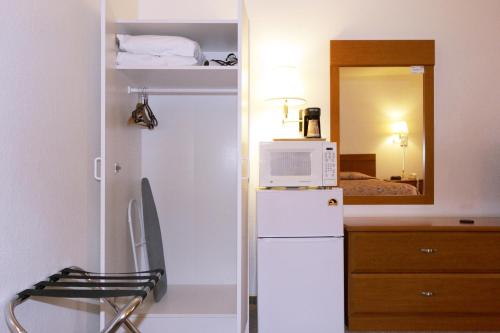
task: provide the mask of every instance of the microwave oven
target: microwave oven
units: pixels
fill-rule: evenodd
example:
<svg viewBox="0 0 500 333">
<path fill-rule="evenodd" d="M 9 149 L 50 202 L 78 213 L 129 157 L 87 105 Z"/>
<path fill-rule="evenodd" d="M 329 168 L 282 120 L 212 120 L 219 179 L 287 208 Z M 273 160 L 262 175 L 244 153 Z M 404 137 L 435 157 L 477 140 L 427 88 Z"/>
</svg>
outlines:
<svg viewBox="0 0 500 333">
<path fill-rule="evenodd" d="M 259 154 L 260 158 L 259 165 L 259 187 L 310 187 L 337 186 L 337 146 L 335 142 L 315 141 L 277 141 L 273 142 L 261 142 Z"/>
</svg>

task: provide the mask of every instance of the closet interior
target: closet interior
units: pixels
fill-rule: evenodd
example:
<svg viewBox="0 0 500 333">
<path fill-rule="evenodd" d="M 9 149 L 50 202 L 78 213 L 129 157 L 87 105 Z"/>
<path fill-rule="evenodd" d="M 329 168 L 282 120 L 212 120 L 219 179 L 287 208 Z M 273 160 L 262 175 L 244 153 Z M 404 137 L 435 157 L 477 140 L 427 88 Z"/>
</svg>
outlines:
<svg viewBox="0 0 500 333">
<path fill-rule="evenodd" d="M 134 268 L 127 221 L 127 207 L 130 199 L 140 199 L 140 181 L 144 176 L 150 180 L 161 225 L 168 283 L 167 295 L 158 303 L 148 299 L 132 318 L 143 332 L 193 332 L 224 333 L 246 332 L 248 319 L 248 255 L 247 232 L 248 148 L 248 23 L 244 5 L 240 3 L 239 17 L 229 20 L 199 21 L 180 21 L 164 20 L 122 20 L 114 15 L 118 2 L 104 1 L 102 12 L 102 70 L 101 151 L 96 176 L 101 182 L 101 271 L 106 272 L 130 271 Z M 235 53 L 239 64 L 232 66 L 202 66 L 117 65 L 117 34 L 142 35 L 181 36 L 198 42 L 206 59 L 224 59 L 229 53 Z M 158 120 L 158 126 L 151 130 L 127 123 L 142 93 L 147 93 L 150 106 Z M 101 315 L 101 324 L 109 311 L 103 303 Z"/>
</svg>

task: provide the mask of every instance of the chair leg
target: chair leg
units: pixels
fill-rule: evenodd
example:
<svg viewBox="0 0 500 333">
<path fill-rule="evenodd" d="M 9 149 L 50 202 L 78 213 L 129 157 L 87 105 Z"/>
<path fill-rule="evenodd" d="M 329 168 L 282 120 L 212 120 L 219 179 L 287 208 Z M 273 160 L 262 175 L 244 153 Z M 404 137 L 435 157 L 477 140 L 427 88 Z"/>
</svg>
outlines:
<svg viewBox="0 0 500 333">
<path fill-rule="evenodd" d="M 122 308 L 118 306 L 110 299 L 104 299 L 112 308 L 116 314 L 114 318 L 108 323 L 105 329 L 100 332 L 103 333 L 114 333 L 123 324 L 133 333 L 141 333 L 128 318 L 138 306 L 143 302 L 143 298 L 138 296 L 133 298 Z M 22 299 L 18 297 L 14 297 L 6 306 L 6 313 L 5 318 L 8 329 L 12 333 L 27 333 L 26 329 L 19 323 L 15 315 L 14 311 L 17 306 L 23 303 L 27 299 Z M 78 266 L 73 268 L 81 270 Z M 85 276 L 89 274 L 84 273 L 81 275 Z M 87 278 L 88 281 L 93 280 Z"/>
<path fill-rule="evenodd" d="M 120 327 L 122 323 L 124 323 L 133 312 L 142 302 L 142 297 L 135 297 L 117 313 L 117 314 L 107 325 L 100 333 L 114 333 Z"/>
<path fill-rule="evenodd" d="M 124 325 L 133 333 L 141 333 L 138 329 L 129 319 L 125 319 Z M 109 299 L 104 299 L 113 309 L 117 315 L 119 313 L 120 309 L 116 304 Z"/>
<path fill-rule="evenodd" d="M 17 297 L 13 299 L 7 304 L 6 319 L 6 323 L 8 328 L 11 333 L 27 333 L 27 332 L 18 321 L 16 317 L 15 318 L 14 310 L 17 306 L 24 302 L 25 301 L 21 299 Z"/>
<path fill-rule="evenodd" d="M 14 310 L 17 306 L 25 301 L 16 297 L 10 301 L 7 305 L 6 318 L 6 323 L 8 328 L 11 333 L 27 333 L 26 329 L 19 323 L 15 315 Z M 135 326 L 128 318 L 128 317 L 135 308 L 135 306 L 131 311 L 126 317 L 123 323 L 132 333 L 141 333 Z M 115 303 L 108 299 L 104 300 L 112 307 L 118 317 L 121 310 Z M 113 333 L 115 331 L 108 331 Z M 119 325 L 115 328 L 117 328 L 121 325 Z M 102 331 L 107 333 L 107 331 Z"/>
<path fill-rule="evenodd" d="M 128 319 L 126 319 L 124 325 L 133 333 L 141 333 L 135 325 Z M 116 304 L 109 299 L 104 299 L 113 309 L 117 315 L 119 313 L 120 309 Z M 76 266 L 72 266 L 71 268 L 77 270 L 82 271 L 82 275 L 87 277 L 89 274 L 85 272 L 82 268 Z M 94 281 L 91 279 L 87 279 L 87 281 Z"/>
</svg>

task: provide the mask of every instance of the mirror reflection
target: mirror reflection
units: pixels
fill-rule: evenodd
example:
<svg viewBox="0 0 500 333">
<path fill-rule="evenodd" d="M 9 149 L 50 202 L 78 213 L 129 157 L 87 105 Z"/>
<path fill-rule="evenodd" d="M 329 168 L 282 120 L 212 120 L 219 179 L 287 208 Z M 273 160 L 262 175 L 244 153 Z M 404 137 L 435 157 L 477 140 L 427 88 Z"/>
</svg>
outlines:
<svg viewBox="0 0 500 333">
<path fill-rule="evenodd" d="M 423 177 L 424 171 L 423 84 L 423 67 L 340 67 L 340 184 L 344 191 L 345 196 L 413 196 L 422 195 L 425 183 Z"/>
</svg>

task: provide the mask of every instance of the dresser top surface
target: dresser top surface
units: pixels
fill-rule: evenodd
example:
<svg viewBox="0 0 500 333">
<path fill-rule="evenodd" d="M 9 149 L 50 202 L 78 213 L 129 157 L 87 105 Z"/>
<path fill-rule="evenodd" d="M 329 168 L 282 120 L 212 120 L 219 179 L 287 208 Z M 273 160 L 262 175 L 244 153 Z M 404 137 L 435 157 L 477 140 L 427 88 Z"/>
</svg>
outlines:
<svg viewBox="0 0 500 333">
<path fill-rule="evenodd" d="M 406 217 L 397 218 L 393 217 L 389 218 L 383 217 L 349 217 L 344 219 L 344 226 L 346 231 L 476 231 L 480 232 L 489 231 L 495 231 L 500 232 L 500 217 L 449 217 L 414 217 L 410 218 Z M 474 224 L 465 224 L 459 223 L 460 219 L 474 220 Z"/>
</svg>

